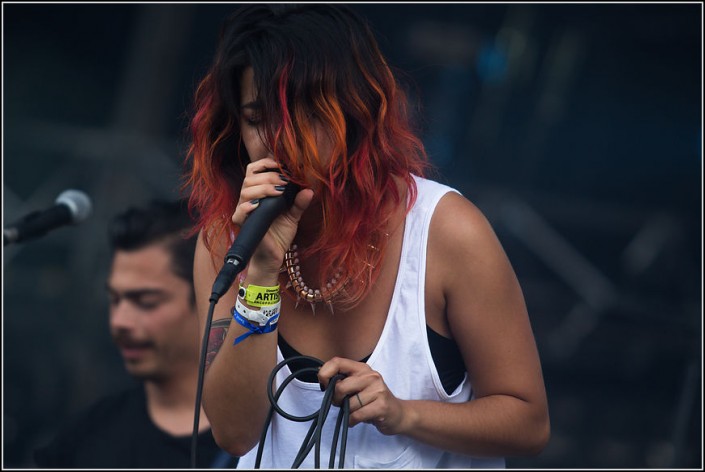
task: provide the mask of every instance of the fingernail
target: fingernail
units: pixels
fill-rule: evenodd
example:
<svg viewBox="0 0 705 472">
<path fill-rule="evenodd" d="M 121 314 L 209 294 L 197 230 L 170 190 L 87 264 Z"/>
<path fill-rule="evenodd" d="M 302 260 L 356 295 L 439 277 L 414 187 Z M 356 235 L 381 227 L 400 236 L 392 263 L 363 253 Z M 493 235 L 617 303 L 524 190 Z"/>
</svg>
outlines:
<svg viewBox="0 0 705 472">
<path fill-rule="evenodd" d="M 288 182 L 291 180 L 288 177 L 282 174 L 279 174 L 280 179 L 284 180 L 284 181 Z"/>
<path fill-rule="evenodd" d="M 254 199 L 249 202 L 253 205 L 258 205 L 260 201 L 260 199 Z"/>
<path fill-rule="evenodd" d="M 319 383 L 319 386 L 321 391 L 325 391 L 325 389 L 322 383 Z"/>
<path fill-rule="evenodd" d="M 275 188 L 275 190 L 280 191 L 284 191 L 286 187 L 282 185 L 276 185 Z"/>
</svg>

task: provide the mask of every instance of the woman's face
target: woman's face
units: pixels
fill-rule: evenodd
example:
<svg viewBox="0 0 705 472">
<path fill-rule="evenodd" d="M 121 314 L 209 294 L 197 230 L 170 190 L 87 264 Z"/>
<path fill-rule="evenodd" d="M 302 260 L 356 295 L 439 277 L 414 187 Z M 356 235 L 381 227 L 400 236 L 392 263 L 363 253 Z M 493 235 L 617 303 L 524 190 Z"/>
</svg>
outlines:
<svg viewBox="0 0 705 472">
<path fill-rule="evenodd" d="M 263 135 L 261 127 L 260 104 L 257 102 L 256 91 L 254 84 L 254 73 L 252 68 L 248 66 L 242 74 L 241 89 L 240 131 L 244 145 L 252 162 L 259 160 L 270 155 L 270 151 L 262 139 Z"/>
<path fill-rule="evenodd" d="M 252 67 L 248 67 L 243 72 L 241 84 L 240 132 L 247 152 L 252 162 L 268 157 L 273 157 L 270 149 L 263 140 L 264 134 L 261 121 L 260 106 L 257 100 L 254 79 L 254 73 Z M 322 164 L 327 165 L 331 158 L 333 145 L 331 138 L 324 131 L 320 123 L 314 122 L 313 126 L 316 137 L 316 143 Z"/>
</svg>

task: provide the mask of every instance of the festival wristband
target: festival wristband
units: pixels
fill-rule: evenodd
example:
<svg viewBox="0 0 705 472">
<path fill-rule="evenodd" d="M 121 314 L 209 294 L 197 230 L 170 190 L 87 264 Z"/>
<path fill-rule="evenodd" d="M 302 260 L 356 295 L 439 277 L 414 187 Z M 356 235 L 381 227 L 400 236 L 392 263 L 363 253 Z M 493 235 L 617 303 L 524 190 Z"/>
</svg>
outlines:
<svg viewBox="0 0 705 472">
<path fill-rule="evenodd" d="M 253 325 L 246 319 L 235 309 L 233 309 L 233 317 L 236 322 L 249 330 L 235 339 L 233 345 L 236 345 L 248 337 L 253 334 L 264 334 L 272 332 L 277 328 L 277 323 L 279 315 L 278 313 L 270 318 L 270 320 L 263 326 L 257 326 Z"/>
<path fill-rule="evenodd" d="M 280 302 L 280 285 L 265 287 L 251 284 L 246 287 L 240 285 L 238 295 L 251 306 L 265 307 L 274 305 Z"/>
<path fill-rule="evenodd" d="M 233 313 L 237 312 L 245 319 L 258 324 L 260 326 L 264 326 L 269 323 L 272 318 L 279 314 L 281 307 L 281 301 L 273 305 L 271 305 L 257 309 L 248 308 L 241 302 L 239 296 L 233 309 Z"/>
</svg>

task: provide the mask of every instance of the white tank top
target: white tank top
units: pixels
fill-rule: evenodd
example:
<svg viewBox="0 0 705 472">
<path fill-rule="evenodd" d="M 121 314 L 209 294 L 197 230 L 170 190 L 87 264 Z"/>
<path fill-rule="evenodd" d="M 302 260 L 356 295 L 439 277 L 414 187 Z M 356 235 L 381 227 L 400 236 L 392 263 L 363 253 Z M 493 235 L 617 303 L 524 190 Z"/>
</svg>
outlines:
<svg viewBox="0 0 705 472">
<path fill-rule="evenodd" d="M 449 395 L 445 392 L 432 358 L 427 338 L 424 296 L 427 241 L 431 217 L 438 202 L 447 192 L 456 190 L 436 182 L 417 177 L 418 198 L 406 218 L 399 270 L 389 311 L 381 337 L 366 363 L 374 370 L 378 371 L 393 394 L 400 399 L 414 399 L 458 403 L 468 401 L 472 398 L 472 389 L 466 374 L 460 385 Z M 505 458 L 473 457 L 441 450 L 402 435 L 388 436 L 381 433 L 372 425 L 361 423 L 348 430 L 345 468 L 505 468 Z M 309 428 L 311 422 L 292 422 L 275 413 L 266 438 L 260 467 L 264 469 L 290 469 Z M 278 402 L 283 410 L 295 416 L 306 416 L 319 409 L 323 396 L 318 383 L 308 383 L 294 379 L 284 390 Z M 321 438 L 321 467 L 327 468 L 335 423 L 340 409 L 333 406 L 326 421 Z M 239 469 L 254 469 L 257 445 L 238 462 Z M 300 468 L 314 468 L 315 447 L 313 448 Z M 277 374 L 276 382 L 279 386 L 291 372 L 286 365 Z M 277 349 L 277 362 L 283 361 L 281 350 Z M 336 456 L 335 468 L 340 462 Z"/>
</svg>

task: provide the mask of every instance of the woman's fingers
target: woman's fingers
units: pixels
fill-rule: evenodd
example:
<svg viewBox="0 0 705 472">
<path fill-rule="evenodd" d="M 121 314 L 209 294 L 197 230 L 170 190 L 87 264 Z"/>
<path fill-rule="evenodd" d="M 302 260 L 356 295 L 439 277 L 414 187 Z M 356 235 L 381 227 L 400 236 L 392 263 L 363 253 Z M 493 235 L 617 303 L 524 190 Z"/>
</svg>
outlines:
<svg viewBox="0 0 705 472">
<path fill-rule="evenodd" d="M 318 374 L 319 381 L 324 388 L 326 388 L 331 378 L 338 373 L 348 376 L 366 371 L 371 371 L 371 368 L 365 363 L 351 360 L 346 358 L 338 357 L 333 357 L 328 361 L 319 369 Z"/>
<path fill-rule="evenodd" d="M 335 405 L 340 405 L 345 397 L 350 397 L 350 411 L 354 412 L 374 403 L 380 393 L 387 389 L 381 374 L 373 370 L 365 363 L 339 358 L 333 358 L 321 367 L 318 374 L 321 385 L 326 388 L 332 377 L 338 374 L 342 374 L 346 376 L 337 382 L 333 401 Z"/>
<path fill-rule="evenodd" d="M 246 178 L 259 173 L 268 172 L 279 171 L 280 166 L 272 157 L 266 157 L 249 163 L 246 167 L 246 172 L 245 176 Z"/>
<path fill-rule="evenodd" d="M 401 401 L 395 397 L 386 384 L 381 374 L 363 363 L 341 358 L 333 358 L 322 366 L 319 371 L 319 380 L 325 389 L 332 377 L 337 374 L 342 374 L 346 376 L 335 384 L 334 404 L 340 405 L 345 397 L 349 398 L 350 413 L 349 423 L 351 427 L 362 422 L 373 424 L 382 434 L 396 434 L 399 430 L 404 415 Z"/>
<path fill-rule="evenodd" d="M 313 198 L 314 194 L 313 190 L 309 189 L 303 189 L 299 191 L 289 212 L 290 217 L 297 223 L 299 222 L 301 217 L 310 204 Z"/>
<path fill-rule="evenodd" d="M 242 225 L 249 214 L 258 206 L 261 199 L 268 197 L 275 197 L 282 194 L 289 180 L 283 175 L 279 173 L 274 160 L 270 158 L 266 158 L 253 162 L 248 165 L 238 204 L 231 218 L 236 225 Z"/>
</svg>

